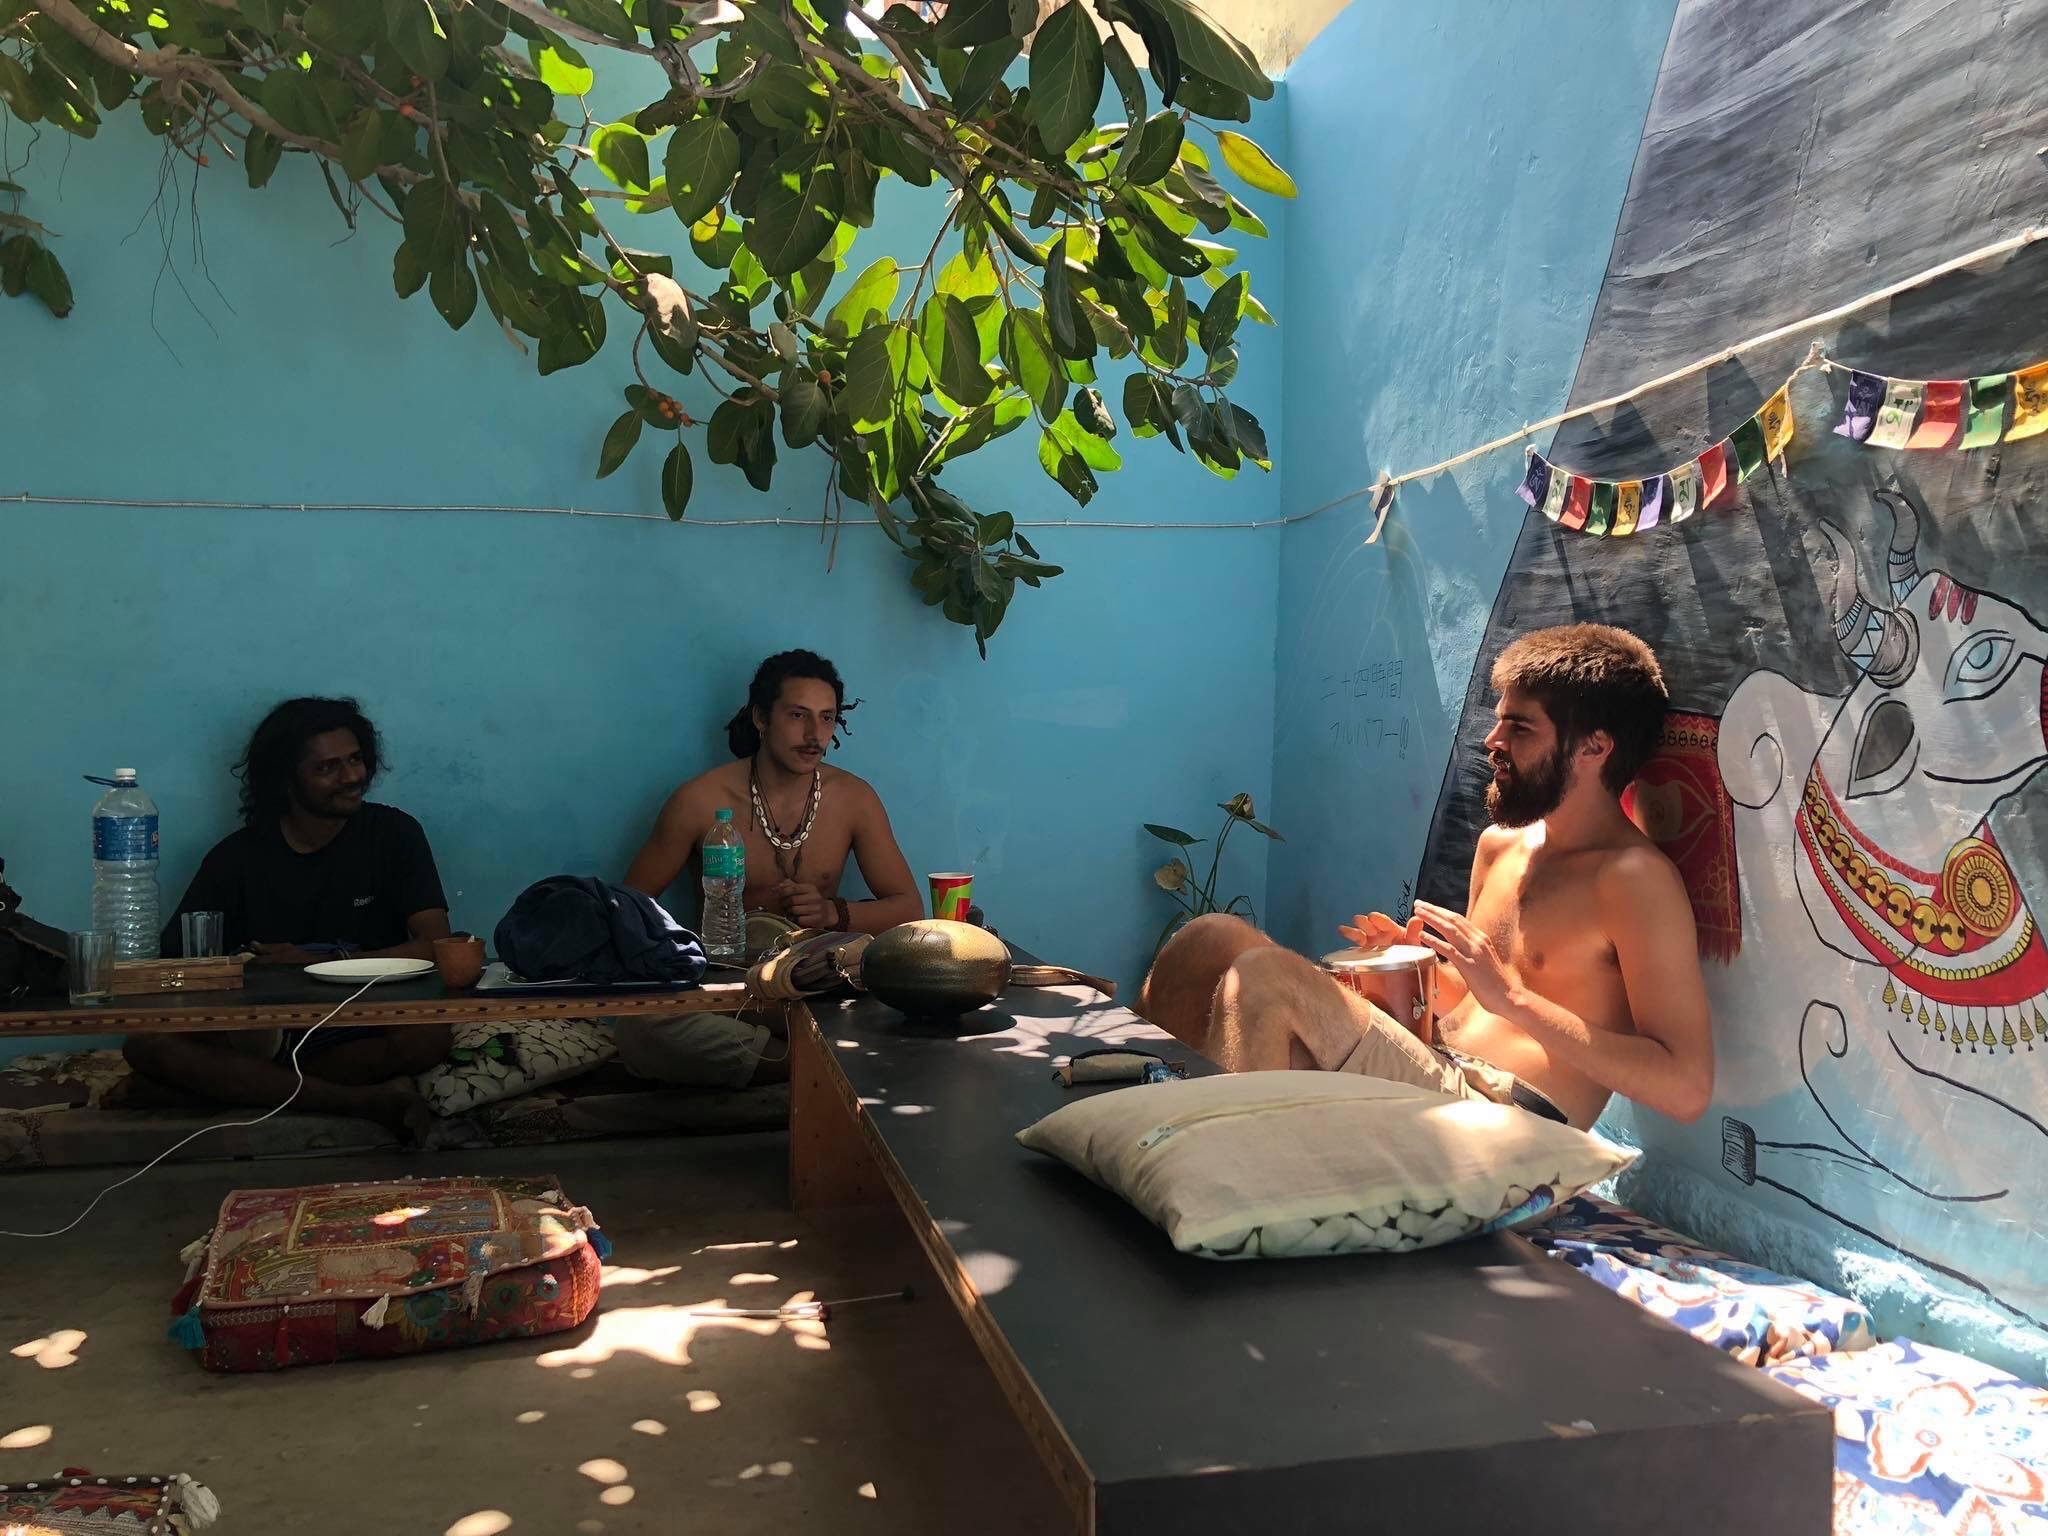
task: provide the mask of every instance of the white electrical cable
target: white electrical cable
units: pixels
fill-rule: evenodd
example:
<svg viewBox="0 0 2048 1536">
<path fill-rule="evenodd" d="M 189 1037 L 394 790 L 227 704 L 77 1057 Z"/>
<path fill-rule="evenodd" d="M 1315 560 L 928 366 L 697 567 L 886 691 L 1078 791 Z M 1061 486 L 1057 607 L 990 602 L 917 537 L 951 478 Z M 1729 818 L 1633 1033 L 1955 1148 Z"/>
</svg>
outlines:
<svg viewBox="0 0 2048 1536">
<path fill-rule="evenodd" d="M 299 1064 L 299 1053 L 315 1031 L 332 1020 L 347 1006 L 376 984 L 378 978 L 373 977 L 301 1034 L 291 1050 L 291 1063 L 297 1079 L 291 1094 L 275 1107 L 251 1120 L 205 1125 L 187 1135 L 141 1168 L 101 1190 L 71 1222 L 60 1228 L 37 1232 L 29 1232 L 0 1229 L 0 1237 L 29 1238 L 46 1238 L 64 1235 L 81 1224 L 106 1196 L 143 1176 L 194 1140 L 212 1131 L 251 1127 L 280 1113 L 293 1102 L 304 1085 L 305 1075 Z"/>
</svg>

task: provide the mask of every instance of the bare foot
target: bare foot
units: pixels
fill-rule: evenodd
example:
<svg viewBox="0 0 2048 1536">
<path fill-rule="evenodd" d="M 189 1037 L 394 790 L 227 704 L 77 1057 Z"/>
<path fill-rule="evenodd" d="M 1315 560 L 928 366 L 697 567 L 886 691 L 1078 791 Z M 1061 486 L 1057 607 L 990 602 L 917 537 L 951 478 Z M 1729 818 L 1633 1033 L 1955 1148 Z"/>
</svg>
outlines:
<svg viewBox="0 0 2048 1536">
<path fill-rule="evenodd" d="M 421 1146 L 426 1144 L 437 1123 L 435 1115 L 424 1099 L 401 1081 L 365 1091 L 364 1108 L 366 1114 L 399 1134 L 407 1146 Z"/>
</svg>

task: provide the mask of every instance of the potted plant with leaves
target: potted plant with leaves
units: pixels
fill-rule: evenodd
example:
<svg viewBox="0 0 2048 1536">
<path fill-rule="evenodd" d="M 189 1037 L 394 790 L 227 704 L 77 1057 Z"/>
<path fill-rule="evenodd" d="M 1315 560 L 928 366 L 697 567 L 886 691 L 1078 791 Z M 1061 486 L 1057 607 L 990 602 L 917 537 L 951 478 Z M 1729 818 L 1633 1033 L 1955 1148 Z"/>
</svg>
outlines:
<svg viewBox="0 0 2048 1536">
<path fill-rule="evenodd" d="M 1233 828 L 1241 823 L 1276 843 L 1286 840 L 1278 831 L 1257 819 L 1251 795 L 1242 792 L 1217 807 L 1226 814 L 1212 849 L 1211 862 L 1206 877 L 1196 880 L 1191 850 L 1207 842 L 1171 826 L 1144 823 L 1144 831 L 1179 850 L 1173 858 L 1153 872 L 1153 882 L 1175 902 L 1177 909 L 1168 919 L 1155 944 L 1155 955 L 1177 928 L 1197 916 L 1220 911 L 1240 914 L 1256 924 L 1258 916 L 1250 899 L 1239 893 L 1220 906 L 1215 901 L 1223 848 Z"/>
</svg>

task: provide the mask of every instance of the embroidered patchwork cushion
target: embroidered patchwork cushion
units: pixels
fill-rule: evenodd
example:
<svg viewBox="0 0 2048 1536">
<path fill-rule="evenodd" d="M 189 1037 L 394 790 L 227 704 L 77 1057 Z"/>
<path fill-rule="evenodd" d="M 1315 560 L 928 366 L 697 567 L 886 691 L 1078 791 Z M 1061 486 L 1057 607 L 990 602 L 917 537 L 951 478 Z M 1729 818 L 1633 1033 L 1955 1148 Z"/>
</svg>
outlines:
<svg viewBox="0 0 2048 1536">
<path fill-rule="evenodd" d="M 1769 1365 L 1797 1357 L 1867 1349 L 1875 1342 L 1871 1316 L 1864 1306 L 1807 1281 L 1734 1259 L 1657 1225 L 1620 1206 L 1582 1194 L 1526 1235 L 1533 1243 L 1598 1280 L 1601 1284 L 1748 1364 Z"/>
<path fill-rule="evenodd" d="M 1771 1376 L 1834 1411 L 1836 1438 L 1834 1536 L 2036 1536 L 2048 1531 L 2048 1392 L 1967 1357 L 1903 1340 L 1852 1353 L 1802 1359 L 1771 1368 Z"/>
<path fill-rule="evenodd" d="M 219 1516 L 219 1502 L 209 1490 L 185 1474 L 140 1476 L 99 1476 L 81 1468 L 67 1468 L 56 1476 L 0 1485 L 0 1531 L 38 1536 L 174 1536 L 207 1528 Z"/>
<path fill-rule="evenodd" d="M 1067 1105 L 1018 1134 L 1021 1144 L 1057 1157 L 1124 1198 L 1161 1227 L 1182 1252 L 1222 1259 L 1415 1250 L 1524 1222 L 1626 1166 L 1634 1155 L 1595 1136 L 1512 1107 L 1371 1078 L 1320 1072 L 1273 1070 L 1122 1088 Z"/>
<path fill-rule="evenodd" d="M 571 1204 L 553 1179 L 457 1177 L 237 1191 L 226 1197 L 192 1276 L 174 1304 L 173 1336 L 201 1353 L 202 1364 L 213 1370 L 261 1370 L 399 1354 L 563 1331 L 581 1325 L 598 1301 L 603 1242 L 588 1211 Z"/>
<path fill-rule="evenodd" d="M 618 1048 L 609 1027 L 587 1020 L 521 1021 L 457 1025 L 448 1059 L 414 1079 L 419 1092 L 437 1115 L 450 1116 L 579 1076 L 612 1059 Z"/>
</svg>

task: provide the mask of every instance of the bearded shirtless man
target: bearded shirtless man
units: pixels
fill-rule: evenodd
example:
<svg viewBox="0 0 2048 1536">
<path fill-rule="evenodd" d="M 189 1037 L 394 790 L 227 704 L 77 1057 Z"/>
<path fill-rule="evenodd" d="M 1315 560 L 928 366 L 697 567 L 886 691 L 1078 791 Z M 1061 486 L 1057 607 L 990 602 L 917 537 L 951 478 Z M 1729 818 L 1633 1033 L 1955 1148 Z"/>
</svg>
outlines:
<svg viewBox="0 0 2048 1536">
<path fill-rule="evenodd" d="M 874 934 L 924 916 L 922 899 L 877 792 L 859 777 L 823 762 L 847 711 L 843 681 L 828 659 L 800 649 L 771 656 L 756 670 L 746 703 L 728 725 L 728 744 L 735 760 L 692 779 L 672 792 L 623 883 L 659 900 L 684 871 L 701 869 L 701 845 L 720 808 L 731 809 L 747 853 L 743 907 L 780 913 L 801 927 Z M 637 1028 L 623 1023 L 616 1030 L 622 1061 L 640 1075 L 700 1086 L 737 1086 L 784 1076 L 782 1058 L 767 1048 L 767 1027 L 695 1013 Z M 856 901 L 839 895 L 850 855 L 871 895 Z"/>
<path fill-rule="evenodd" d="M 1439 956 L 1437 1044 L 1429 1045 L 1323 971 L 1232 916 L 1203 916 L 1183 928 L 1162 951 L 1140 997 L 1139 1013 L 1230 1071 L 1301 1068 L 1352 1071 L 1517 1106 L 1585 1129 L 1597 1119 L 1612 1093 L 1687 1124 L 1704 1114 L 1714 1085 L 1710 1023 L 1690 904 L 1676 868 L 1624 814 L 1619 797 L 1655 749 L 1668 700 L 1660 670 L 1650 649 L 1628 632 L 1594 624 L 1534 631 L 1508 646 L 1493 668 L 1497 723 L 1484 742 L 1494 773 L 1486 800 L 1493 821 L 1474 851 L 1466 915 L 1421 902 L 1406 929 L 1375 912 L 1339 930 L 1367 949 L 1402 940 L 1426 945 Z"/>
</svg>

